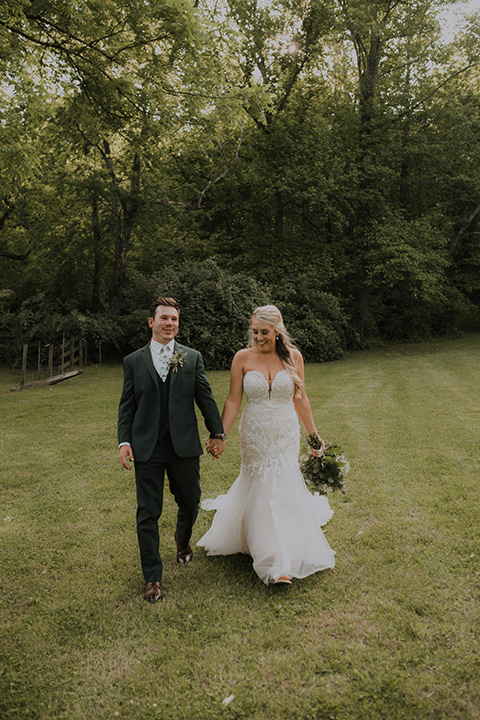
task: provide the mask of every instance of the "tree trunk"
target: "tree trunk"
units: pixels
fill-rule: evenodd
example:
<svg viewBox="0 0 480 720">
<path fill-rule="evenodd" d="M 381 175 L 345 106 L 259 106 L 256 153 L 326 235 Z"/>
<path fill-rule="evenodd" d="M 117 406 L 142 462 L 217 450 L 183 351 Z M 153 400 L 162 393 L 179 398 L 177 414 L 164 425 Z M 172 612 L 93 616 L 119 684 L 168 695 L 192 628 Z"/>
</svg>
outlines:
<svg viewBox="0 0 480 720">
<path fill-rule="evenodd" d="M 130 191 L 126 194 L 122 192 L 115 173 L 109 145 L 105 140 L 103 156 L 111 178 L 112 200 L 112 216 L 116 233 L 114 266 L 112 274 L 110 297 L 110 307 L 115 314 L 120 314 L 123 302 L 123 294 L 127 271 L 127 254 L 131 236 L 140 205 L 140 156 L 136 152 L 133 158 Z"/>
<path fill-rule="evenodd" d="M 284 209 L 281 191 L 277 190 L 276 189 L 274 199 L 274 232 L 276 239 L 280 241 L 283 240 L 284 234 Z"/>
<path fill-rule="evenodd" d="M 94 247 L 94 266 L 93 277 L 92 300 L 92 308 L 93 312 L 99 312 L 102 308 L 101 289 L 102 271 L 103 267 L 101 247 L 101 233 L 99 217 L 98 202 L 97 196 L 92 199 L 92 223 Z"/>
<path fill-rule="evenodd" d="M 381 201 L 381 189 L 378 185 L 377 168 L 378 163 L 376 154 L 378 139 L 375 126 L 377 112 L 376 105 L 376 95 L 379 72 L 381 41 L 379 36 L 370 32 L 369 43 L 365 44 L 359 35 L 355 36 L 354 43 L 357 56 L 359 103 L 359 170 L 360 190 L 357 201 L 355 226 L 352 233 L 353 245 L 352 250 L 355 258 L 352 263 L 353 271 L 351 281 L 355 299 L 355 308 L 357 315 L 357 328 L 362 341 L 367 338 L 372 327 L 372 319 L 369 304 L 369 293 L 365 286 L 366 275 L 362 251 L 365 235 L 372 219 L 377 215 Z"/>
</svg>

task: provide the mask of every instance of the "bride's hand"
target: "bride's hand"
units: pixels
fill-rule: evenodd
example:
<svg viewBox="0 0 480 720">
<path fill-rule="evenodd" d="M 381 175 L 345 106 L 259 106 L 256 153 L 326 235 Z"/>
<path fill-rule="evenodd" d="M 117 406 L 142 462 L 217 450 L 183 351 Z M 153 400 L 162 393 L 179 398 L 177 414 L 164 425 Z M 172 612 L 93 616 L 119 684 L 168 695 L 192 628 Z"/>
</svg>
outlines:
<svg viewBox="0 0 480 720">
<path fill-rule="evenodd" d="M 321 444 L 321 448 L 313 448 L 310 444 L 309 447 L 313 457 L 318 457 L 322 456 L 325 452 L 325 445 L 324 441 L 320 438 L 319 438 L 317 434 L 318 440 L 319 440 Z"/>
</svg>

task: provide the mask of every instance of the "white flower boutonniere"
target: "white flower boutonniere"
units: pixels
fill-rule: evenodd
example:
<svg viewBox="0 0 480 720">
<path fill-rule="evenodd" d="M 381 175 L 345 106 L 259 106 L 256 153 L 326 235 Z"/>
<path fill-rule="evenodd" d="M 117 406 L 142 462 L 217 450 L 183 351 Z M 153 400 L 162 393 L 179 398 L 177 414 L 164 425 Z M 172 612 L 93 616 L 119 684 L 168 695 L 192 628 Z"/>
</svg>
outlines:
<svg viewBox="0 0 480 720">
<path fill-rule="evenodd" d="M 171 359 L 169 364 L 169 368 L 174 372 L 178 372 L 178 368 L 184 365 L 187 359 L 187 354 L 182 350 L 176 350 L 173 355 Z"/>
</svg>

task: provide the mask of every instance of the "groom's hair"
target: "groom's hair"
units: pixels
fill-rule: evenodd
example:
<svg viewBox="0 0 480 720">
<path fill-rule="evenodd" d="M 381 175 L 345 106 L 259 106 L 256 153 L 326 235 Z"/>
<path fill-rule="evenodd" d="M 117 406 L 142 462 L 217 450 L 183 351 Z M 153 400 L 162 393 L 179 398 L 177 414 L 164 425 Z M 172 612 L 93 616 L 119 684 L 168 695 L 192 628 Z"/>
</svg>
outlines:
<svg viewBox="0 0 480 720">
<path fill-rule="evenodd" d="M 156 309 L 160 306 L 172 307 L 177 310 L 178 314 L 180 312 L 178 304 L 174 298 L 168 297 L 163 297 L 158 299 L 151 303 L 149 314 L 150 317 L 155 318 Z"/>
</svg>

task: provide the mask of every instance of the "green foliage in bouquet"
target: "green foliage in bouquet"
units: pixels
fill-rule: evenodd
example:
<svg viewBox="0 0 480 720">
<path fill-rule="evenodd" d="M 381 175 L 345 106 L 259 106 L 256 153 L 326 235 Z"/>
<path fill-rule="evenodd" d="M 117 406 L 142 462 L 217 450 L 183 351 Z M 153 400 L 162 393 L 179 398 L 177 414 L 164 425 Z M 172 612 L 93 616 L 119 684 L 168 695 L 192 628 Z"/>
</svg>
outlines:
<svg viewBox="0 0 480 720">
<path fill-rule="evenodd" d="M 348 462 L 343 455 L 340 447 L 336 445 L 326 445 L 325 453 L 317 457 L 313 456 L 310 447 L 316 449 L 320 449 L 321 445 L 316 437 L 308 436 L 306 441 L 309 445 L 308 452 L 300 457 L 300 468 L 306 482 L 310 486 L 313 491 L 326 496 L 328 490 L 339 490 L 343 493 L 346 493 L 345 480 L 345 476 L 349 471 L 350 467 Z"/>
</svg>

